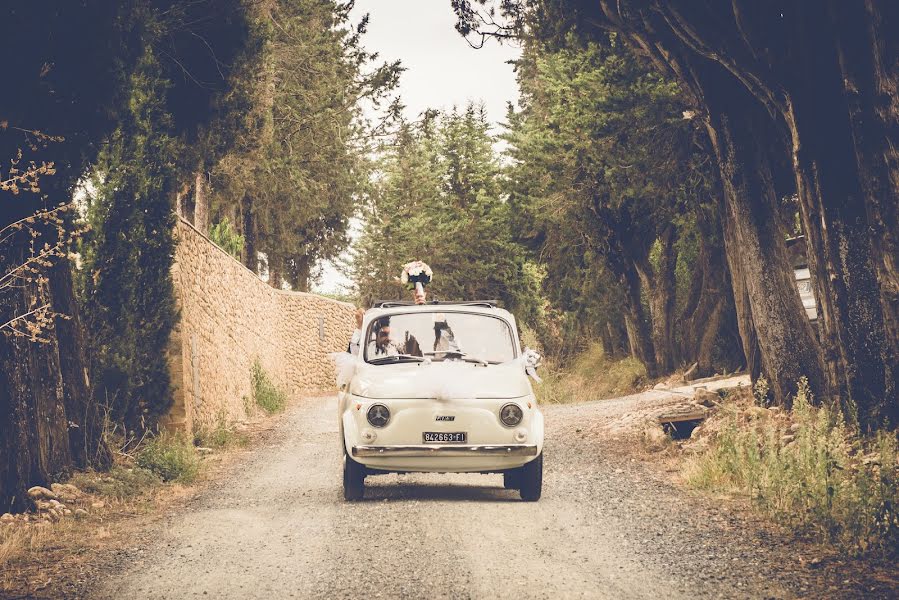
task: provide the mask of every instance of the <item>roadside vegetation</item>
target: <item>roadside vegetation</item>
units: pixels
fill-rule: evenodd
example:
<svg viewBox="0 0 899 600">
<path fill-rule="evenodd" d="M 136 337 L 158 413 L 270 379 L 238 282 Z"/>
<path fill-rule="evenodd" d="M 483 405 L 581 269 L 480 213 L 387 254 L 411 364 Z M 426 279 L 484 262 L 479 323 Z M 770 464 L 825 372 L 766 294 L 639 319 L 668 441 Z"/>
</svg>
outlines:
<svg viewBox="0 0 899 600">
<path fill-rule="evenodd" d="M 815 407 L 806 381 L 800 380 L 791 413 L 777 408 L 763 408 L 747 393 L 738 402 L 725 402 L 720 413 L 701 426 L 707 440 L 685 464 L 684 474 L 688 485 L 711 492 L 737 494 L 749 498 L 759 510 L 774 520 L 833 545 L 850 554 L 882 553 L 892 556 L 899 554 L 899 449 L 894 433 L 885 431 L 869 436 L 860 435 L 857 429 L 847 424 L 840 411 L 826 406 Z"/>
<path fill-rule="evenodd" d="M 253 397 L 255 404 L 267 413 L 270 414 L 282 411 L 286 405 L 286 394 L 280 389 L 275 384 L 257 360 L 253 365 L 252 372 Z"/>
<path fill-rule="evenodd" d="M 570 363 L 550 358 L 545 360 L 538 371 L 543 381 L 532 385 L 538 402 L 545 404 L 569 403 L 603 399 L 637 392 L 646 382 L 646 370 L 643 364 L 634 357 L 609 358 L 600 344 L 594 344 L 585 351 L 572 359 Z"/>
<path fill-rule="evenodd" d="M 162 433 L 146 442 L 137 455 L 137 465 L 158 475 L 164 481 L 176 481 L 182 483 L 192 483 L 196 478 L 200 469 L 200 461 L 194 446 L 186 436 L 179 434 Z"/>
</svg>

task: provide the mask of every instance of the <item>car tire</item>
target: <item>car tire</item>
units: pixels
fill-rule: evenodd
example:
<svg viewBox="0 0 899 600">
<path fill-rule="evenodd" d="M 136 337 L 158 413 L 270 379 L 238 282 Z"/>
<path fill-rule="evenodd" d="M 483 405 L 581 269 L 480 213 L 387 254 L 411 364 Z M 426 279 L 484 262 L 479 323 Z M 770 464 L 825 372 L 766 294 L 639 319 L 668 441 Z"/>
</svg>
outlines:
<svg viewBox="0 0 899 600">
<path fill-rule="evenodd" d="M 364 488 L 365 470 L 364 466 L 354 460 L 348 455 L 344 448 L 343 480 L 343 487 L 344 499 L 347 501 L 357 501 L 362 499 L 364 495 Z"/>
<path fill-rule="evenodd" d="M 520 493 L 522 500 L 532 502 L 540 499 L 542 490 L 543 468 L 543 454 L 541 453 L 538 457 L 526 464 L 520 468 Z"/>
<path fill-rule="evenodd" d="M 503 481 L 505 489 L 518 490 L 521 488 L 521 469 L 519 468 L 508 470 L 503 472 Z"/>
</svg>

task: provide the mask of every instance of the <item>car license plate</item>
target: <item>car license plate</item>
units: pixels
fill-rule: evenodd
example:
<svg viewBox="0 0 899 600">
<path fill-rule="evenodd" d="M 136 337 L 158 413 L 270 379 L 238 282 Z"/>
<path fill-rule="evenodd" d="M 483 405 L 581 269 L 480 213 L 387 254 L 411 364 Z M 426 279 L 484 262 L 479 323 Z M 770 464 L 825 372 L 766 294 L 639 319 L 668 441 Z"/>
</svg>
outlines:
<svg viewBox="0 0 899 600">
<path fill-rule="evenodd" d="M 466 443 L 467 439 L 467 432 L 423 432 L 423 443 Z"/>
</svg>

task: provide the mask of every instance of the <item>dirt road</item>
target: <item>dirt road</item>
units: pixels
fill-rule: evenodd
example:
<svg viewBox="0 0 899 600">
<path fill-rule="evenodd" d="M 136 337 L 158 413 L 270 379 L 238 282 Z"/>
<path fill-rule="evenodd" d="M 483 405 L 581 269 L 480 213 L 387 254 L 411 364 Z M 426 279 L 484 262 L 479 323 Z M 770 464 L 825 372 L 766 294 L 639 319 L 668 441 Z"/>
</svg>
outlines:
<svg viewBox="0 0 899 600">
<path fill-rule="evenodd" d="M 784 542 L 701 499 L 685 494 L 605 442 L 603 435 L 588 435 L 583 423 L 608 421 L 649 400 L 645 398 L 544 408 L 547 425 L 546 464 L 543 499 L 537 503 L 521 503 L 516 492 L 503 489 L 500 475 L 391 475 L 369 478 L 364 502 L 348 504 L 341 499 L 340 460 L 334 398 L 312 399 L 290 410 L 262 446 L 247 454 L 185 510 L 167 519 L 148 547 L 144 542 L 127 552 L 91 592 L 97 598 L 593 598 L 748 598 L 841 595 L 839 591 L 796 570 L 797 556 Z"/>
</svg>

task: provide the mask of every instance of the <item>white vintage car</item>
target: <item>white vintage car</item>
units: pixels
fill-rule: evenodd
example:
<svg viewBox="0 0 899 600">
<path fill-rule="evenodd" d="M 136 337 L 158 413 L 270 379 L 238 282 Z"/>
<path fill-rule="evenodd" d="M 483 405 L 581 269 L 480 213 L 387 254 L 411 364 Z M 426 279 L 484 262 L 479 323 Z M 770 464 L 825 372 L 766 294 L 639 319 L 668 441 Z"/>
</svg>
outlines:
<svg viewBox="0 0 899 600">
<path fill-rule="evenodd" d="M 353 355 L 343 355 L 344 364 L 338 366 L 340 432 L 343 450 L 343 494 L 348 501 L 363 498 L 365 477 L 379 474 L 416 472 L 463 473 L 503 473 L 505 488 L 519 490 L 522 500 L 533 501 L 540 499 L 542 485 L 544 421 L 532 391 L 513 315 L 487 302 L 433 303 L 419 306 L 398 302 L 384 302 L 365 312 L 358 348 Z"/>
</svg>

